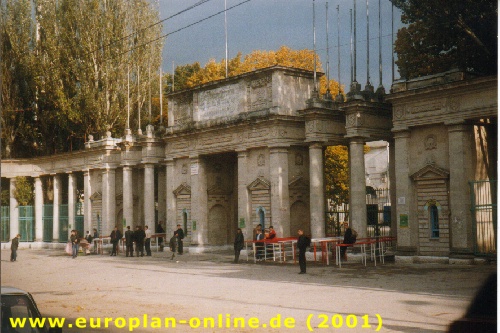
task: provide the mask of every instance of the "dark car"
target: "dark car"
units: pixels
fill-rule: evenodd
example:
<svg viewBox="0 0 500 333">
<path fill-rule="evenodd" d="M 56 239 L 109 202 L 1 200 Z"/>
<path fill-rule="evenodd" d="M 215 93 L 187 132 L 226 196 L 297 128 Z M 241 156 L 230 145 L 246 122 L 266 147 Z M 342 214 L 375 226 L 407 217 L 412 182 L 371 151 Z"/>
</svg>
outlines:
<svg viewBox="0 0 500 333">
<path fill-rule="evenodd" d="M 47 322 L 45 323 L 45 327 L 39 328 L 32 328 L 29 321 L 29 318 L 43 318 L 39 311 L 33 298 L 29 293 L 19 289 L 11 287 L 7 287 L 1 286 L 1 312 L 0 319 L 1 333 L 20 333 L 24 332 L 35 333 L 61 333 L 63 328 L 50 328 Z M 26 318 L 24 327 L 13 327 L 10 318 L 20 318 L 18 319 Z"/>
</svg>

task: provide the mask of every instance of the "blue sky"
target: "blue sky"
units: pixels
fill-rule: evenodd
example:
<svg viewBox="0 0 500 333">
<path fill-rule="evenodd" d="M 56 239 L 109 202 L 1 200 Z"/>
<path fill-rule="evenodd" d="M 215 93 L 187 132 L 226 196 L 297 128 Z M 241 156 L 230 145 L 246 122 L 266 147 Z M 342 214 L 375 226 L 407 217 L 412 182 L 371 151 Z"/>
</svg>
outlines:
<svg viewBox="0 0 500 333">
<path fill-rule="evenodd" d="M 283 45 L 296 49 L 313 48 L 313 0 L 251 0 L 227 11 L 228 41 L 228 58 L 233 58 L 240 51 L 244 55 L 256 50 L 276 50 Z M 172 61 L 177 65 L 189 64 L 197 61 L 203 66 L 212 58 L 221 61 L 225 56 L 224 14 L 220 14 L 216 16 L 176 33 L 170 34 L 166 40 L 163 52 L 163 71 L 172 72 Z M 339 5 L 340 23 L 340 82 L 347 87 L 350 82 L 350 18 L 349 9 L 353 9 L 353 0 L 328 1 L 330 78 L 338 79 L 337 16 L 336 6 Z M 169 33 L 224 10 L 224 0 L 210 0 L 163 23 L 164 33 Z M 364 87 L 367 81 L 366 64 L 367 60 L 366 21 L 367 0 L 356 0 L 357 50 L 357 81 Z M 387 91 L 392 83 L 391 62 L 391 4 L 389 0 L 381 0 L 383 84 Z M 378 0 L 369 0 L 370 44 L 370 80 L 375 89 L 379 84 L 378 58 L 379 60 Z M 326 69 L 326 0 L 315 0 L 316 26 L 316 47 L 325 71 Z M 199 0 L 159 0 L 161 18 L 164 19 L 200 2 Z M 400 25 L 400 12 L 395 8 L 394 13 L 395 34 Z M 246 0 L 227 0 L 227 9 Z M 396 69 L 395 78 L 399 77 Z"/>
</svg>

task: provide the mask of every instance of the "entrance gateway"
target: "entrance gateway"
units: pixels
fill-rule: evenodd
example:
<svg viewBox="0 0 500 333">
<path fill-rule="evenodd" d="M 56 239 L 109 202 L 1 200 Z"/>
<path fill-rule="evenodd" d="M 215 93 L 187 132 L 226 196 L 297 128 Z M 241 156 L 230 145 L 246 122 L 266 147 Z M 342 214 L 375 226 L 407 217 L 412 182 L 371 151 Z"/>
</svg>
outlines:
<svg viewBox="0 0 500 333">
<path fill-rule="evenodd" d="M 8 217 L 11 237 L 20 232 L 21 220 L 32 219 L 32 241 L 41 243 L 44 238 L 42 205 L 53 204 L 56 213 L 62 203 L 68 203 L 68 229 L 74 229 L 78 218 L 83 218 L 84 230 L 98 229 L 101 235 L 107 236 L 115 226 L 155 225 L 156 221 L 166 221 L 166 233 L 171 234 L 179 223 L 187 233 L 185 242 L 192 250 L 213 246 L 231 245 L 237 227 L 241 227 L 246 239 L 251 239 L 256 225 L 273 226 L 280 237 L 294 236 L 300 227 L 313 237 L 325 237 L 324 148 L 333 145 L 349 146 L 350 182 L 350 222 L 361 238 L 367 235 L 366 186 L 364 144 L 371 141 L 385 140 L 388 144 L 392 236 L 398 237 L 398 253 L 413 255 L 466 255 L 474 253 L 475 239 L 472 231 L 470 193 L 464 190 L 470 182 L 491 178 L 481 163 L 486 159 L 478 142 L 488 143 L 486 124 L 496 124 L 496 78 L 471 78 L 453 72 L 418 80 L 393 84 L 392 94 L 386 96 L 367 91 L 359 91 L 359 85 L 352 85 L 346 102 L 324 101 L 314 89 L 313 72 L 276 66 L 168 94 L 169 106 L 168 126 L 159 130 L 147 125 L 145 135 L 127 130 L 123 138 L 112 138 L 110 133 L 96 141 L 90 136 L 84 151 L 24 160 L 2 160 L 2 178 L 10 180 L 11 202 Z M 13 197 L 16 176 L 33 176 L 35 184 L 35 210 L 41 212 L 26 218 Z M 62 191 L 54 186 L 54 202 L 44 202 L 40 177 L 52 176 L 56 184 L 67 184 L 67 198 L 61 201 Z M 475 157 L 461 159 L 455 156 Z"/>
</svg>

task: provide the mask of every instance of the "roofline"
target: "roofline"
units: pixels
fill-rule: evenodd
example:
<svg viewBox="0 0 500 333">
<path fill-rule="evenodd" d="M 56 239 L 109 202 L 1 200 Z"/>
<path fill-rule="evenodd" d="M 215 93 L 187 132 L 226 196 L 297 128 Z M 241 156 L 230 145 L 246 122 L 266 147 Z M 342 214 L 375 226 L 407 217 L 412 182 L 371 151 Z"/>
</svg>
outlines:
<svg viewBox="0 0 500 333">
<path fill-rule="evenodd" d="M 277 65 L 256 69 L 252 71 L 247 72 L 226 78 L 221 79 L 212 81 L 189 88 L 181 90 L 176 91 L 166 94 L 166 97 L 173 96 L 184 93 L 189 91 L 198 90 L 212 86 L 218 85 L 225 82 L 236 81 L 242 78 L 254 75 L 260 73 L 278 70 L 289 72 L 294 72 L 303 76 L 309 77 L 312 79 L 314 75 L 313 71 L 303 69 L 294 67 L 289 67 Z M 322 72 L 317 72 L 318 78 L 325 74 Z"/>
</svg>

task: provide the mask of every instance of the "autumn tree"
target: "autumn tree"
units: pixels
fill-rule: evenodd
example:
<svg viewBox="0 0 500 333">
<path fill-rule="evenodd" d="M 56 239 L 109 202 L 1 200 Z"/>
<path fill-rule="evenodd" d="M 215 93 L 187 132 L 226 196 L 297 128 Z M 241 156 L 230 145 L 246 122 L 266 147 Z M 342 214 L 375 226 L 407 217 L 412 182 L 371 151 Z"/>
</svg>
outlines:
<svg viewBox="0 0 500 333">
<path fill-rule="evenodd" d="M 268 51 L 256 50 L 247 55 L 242 58 L 241 52 L 228 61 L 228 77 L 234 76 L 264 68 L 275 66 L 279 66 L 303 69 L 313 71 L 314 69 L 314 52 L 308 49 L 298 50 L 293 50 L 283 45 L 278 51 Z M 210 59 L 204 67 L 200 67 L 198 62 L 191 65 L 177 66 L 175 70 L 175 90 L 181 90 L 225 78 L 225 59 L 218 62 L 214 59 Z M 332 95 L 337 95 L 339 90 L 343 91 L 336 80 L 330 80 L 329 87 Z M 323 75 L 319 81 L 320 89 L 319 93 L 323 96 L 326 92 L 327 86 L 327 78 Z M 316 64 L 319 71 L 321 70 L 321 62 L 318 55 L 316 55 Z"/>
<path fill-rule="evenodd" d="M 497 21 L 497 3 L 489 0 L 455 0 L 445 1 L 423 0 L 392 0 L 393 4 L 402 10 L 402 22 L 407 25 L 398 31 L 395 49 L 398 55 L 397 64 L 402 78 L 408 79 L 446 71 L 457 68 L 461 70 L 471 71 L 484 74 L 497 74 Z"/>
</svg>

